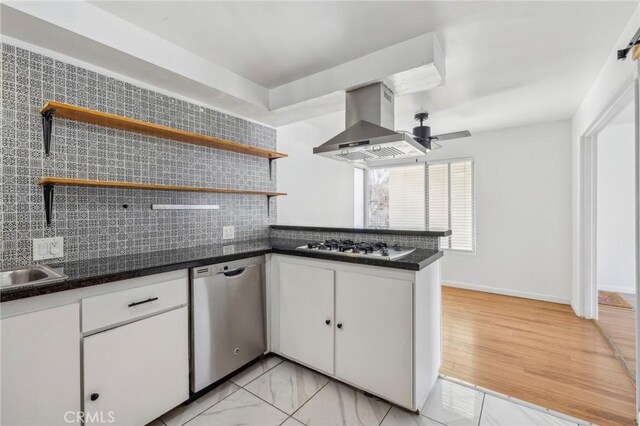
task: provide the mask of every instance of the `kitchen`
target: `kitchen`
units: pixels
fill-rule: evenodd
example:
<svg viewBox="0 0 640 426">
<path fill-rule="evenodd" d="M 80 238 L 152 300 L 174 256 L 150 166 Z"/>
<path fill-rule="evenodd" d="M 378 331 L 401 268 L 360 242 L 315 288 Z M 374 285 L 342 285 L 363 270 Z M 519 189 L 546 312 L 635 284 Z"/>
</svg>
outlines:
<svg viewBox="0 0 640 426">
<path fill-rule="evenodd" d="M 635 422 L 635 388 L 578 304 L 572 286 L 573 126 L 583 133 L 574 117 L 597 96 L 606 100 L 616 91 L 590 93 L 611 66 L 626 79 L 630 69 L 638 75 L 633 44 L 626 61 L 612 60 L 610 52 L 624 47 L 640 25 L 638 1 L 619 2 L 529 3 L 346 2 L 342 3 L 154 2 L 144 8 L 137 2 L 7 2 L 0 5 L 2 44 L 2 205 L 0 411 L 1 424 L 261 424 L 567 424 Z M 606 384 L 584 397 L 579 386 L 562 388 L 562 396 L 546 390 L 554 385 L 518 384 L 517 370 L 536 375 L 540 353 L 514 368 L 509 350 L 517 351 L 520 321 L 511 318 L 491 336 L 481 331 L 502 321 L 483 302 L 528 313 L 543 326 L 541 311 L 559 319 L 549 337 L 541 329 L 526 334 L 533 352 L 562 341 L 560 329 L 586 327 L 575 354 L 544 349 L 551 360 L 597 352 L 598 368 L 546 365 L 575 375 L 558 382 L 585 380 Z M 511 20 L 532 51 L 526 60 L 499 46 L 502 38 L 490 30 L 497 21 Z M 415 12 L 403 28 L 378 32 L 371 39 L 359 40 L 354 35 L 383 25 L 389 17 L 404 18 Z M 561 42 L 573 43 L 587 38 L 593 45 L 590 58 L 548 48 Z M 501 80 L 521 74 L 528 103 L 516 98 Z M 532 34 L 544 21 L 549 31 L 536 51 Z M 472 49 L 497 50 L 493 62 L 475 57 Z M 297 60 L 273 60 L 277 46 L 288 49 Z M 542 61 L 557 63 L 556 71 L 543 66 L 528 75 L 523 71 Z M 513 383 L 497 383 L 494 368 L 511 374 Z M 306 28 L 295 22 L 302 14 L 318 21 Z M 482 345 L 505 338 L 504 351 Z M 236 25 L 248 33 L 224 38 Z M 249 41 L 258 42 L 253 57 L 245 52 Z M 589 35 L 596 22 L 603 28 L 599 35 Z M 574 79 L 561 97 L 553 94 Z M 502 76 L 493 73 L 498 65 L 507 69 Z M 339 29 L 322 41 L 327 28 Z M 466 30 L 464 18 L 478 26 Z M 580 8 L 581 19 L 569 19 Z M 267 40 L 255 40 L 258 29 Z"/>
</svg>

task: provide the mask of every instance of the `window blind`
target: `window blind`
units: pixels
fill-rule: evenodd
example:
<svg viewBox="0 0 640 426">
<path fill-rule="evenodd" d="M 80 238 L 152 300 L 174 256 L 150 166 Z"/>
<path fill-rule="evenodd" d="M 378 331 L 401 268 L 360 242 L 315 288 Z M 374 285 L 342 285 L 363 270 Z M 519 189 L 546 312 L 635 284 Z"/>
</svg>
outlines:
<svg viewBox="0 0 640 426">
<path fill-rule="evenodd" d="M 425 192 L 424 169 L 423 165 L 389 168 L 389 227 L 399 229 L 421 229 L 425 227 Z"/>
<path fill-rule="evenodd" d="M 428 164 L 426 173 L 427 181 L 427 223 L 430 228 L 451 228 L 452 236 L 441 239 L 441 247 L 455 250 L 470 251 L 475 251 L 475 216 L 473 174 L 473 160 L 461 160 L 444 163 Z"/>
<path fill-rule="evenodd" d="M 368 177 L 369 191 L 368 222 L 369 226 L 405 229 L 421 229 L 425 227 L 425 192 L 424 165 L 370 169 Z"/>
</svg>

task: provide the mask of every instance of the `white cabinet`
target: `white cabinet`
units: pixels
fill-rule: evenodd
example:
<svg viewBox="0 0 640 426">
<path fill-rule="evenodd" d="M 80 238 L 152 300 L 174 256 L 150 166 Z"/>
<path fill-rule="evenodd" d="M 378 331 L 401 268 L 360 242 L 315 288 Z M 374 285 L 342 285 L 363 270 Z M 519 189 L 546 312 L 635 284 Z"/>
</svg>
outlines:
<svg viewBox="0 0 640 426">
<path fill-rule="evenodd" d="M 440 285 L 438 260 L 419 271 L 412 271 L 282 255 L 271 255 L 270 313 L 271 350 L 401 406 L 415 411 L 421 408 L 437 379 L 440 365 Z"/>
<path fill-rule="evenodd" d="M 77 414 L 80 410 L 80 321 L 79 304 L 68 305 L 2 319 L 0 323 L 1 339 L 0 362 L 1 392 L 0 425 L 55 425 L 78 424 Z"/>
<path fill-rule="evenodd" d="M 188 398 L 188 307 L 182 307 L 84 338 L 83 345 L 84 375 L 84 390 L 83 401 L 86 419 L 85 424 L 97 424 L 105 421 L 115 425 L 144 425 Z"/>
<path fill-rule="evenodd" d="M 280 352 L 284 355 L 318 369 L 329 374 L 333 374 L 333 348 L 334 274 L 333 270 L 291 263 L 283 262 L 280 265 L 280 289 L 279 293 L 280 319 Z"/>
<path fill-rule="evenodd" d="M 335 317 L 336 321 L 335 350 L 335 373 L 336 377 L 379 395 L 383 395 L 389 400 L 406 406 L 412 403 L 412 282 L 410 281 L 352 272 L 336 271 Z"/>
</svg>

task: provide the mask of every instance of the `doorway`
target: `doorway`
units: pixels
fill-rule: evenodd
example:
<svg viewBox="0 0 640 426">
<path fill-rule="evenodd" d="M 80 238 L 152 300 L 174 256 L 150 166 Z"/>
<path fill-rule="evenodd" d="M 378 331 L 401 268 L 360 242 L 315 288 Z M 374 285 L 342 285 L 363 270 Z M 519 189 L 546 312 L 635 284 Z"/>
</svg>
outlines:
<svg viewBox="0 0 640 426">
<path fill-rule="evenodd" d="M 597 307 L 597 326 L 630 379 L 635 383 L 636 371 L 636 335 L 635 331 L 636 315 L 635 234 L 635 103 L 632 96 L 597 134 L 595 139 L 596 169 L 596 281 L 598 302 Z"/>
<path fill-rule="evenodd" d="M 574 310 L 579 311 L 584 318 L 598 320 L 599 309 L 597 262 L 598 264 L 597 247 L 597 162 L 598 135 L 626 109 L 633 103 L 634 129 L 634 150 L 633 154 L 634 164 L 634 228 L 629 230 L 629 234 L 634 235 L 635 282 L 636 294 L 634 307 L 640 307 L 640 195 L 640 127 L 640 63 L 632 66 L 632 71 L 611 101 L 594 120 L 580 139 L 580 188 L 578 212 L 579 216 L 577 269 L 578 287 L 576 298 L 578 309 L 574 305 Z M 636 353 L 640 353 L 640 340 L 638 336 L 640 329 L 640 316 L 634 313 L 635 321 L 634 337 Z M 639 369 L 635 368 L 636 407 L 640 407 Z M 620 360 L 624 357 L 620 350 Z"/>
</svg>

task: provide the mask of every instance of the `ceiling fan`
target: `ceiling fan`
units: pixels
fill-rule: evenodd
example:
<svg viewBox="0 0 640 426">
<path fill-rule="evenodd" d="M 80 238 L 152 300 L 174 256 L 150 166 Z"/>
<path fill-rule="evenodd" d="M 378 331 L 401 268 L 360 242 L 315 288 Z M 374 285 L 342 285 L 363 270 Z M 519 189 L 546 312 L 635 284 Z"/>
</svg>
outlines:
<svg viewBox="0 0 640 426">
<path fill-rule="evenodd" d="M 431 136 L 431 127 L 422 124 L 430 115 L 426 112 L 425 112 L 415 114 L 414 119 L 420 122 L 419 126 L 413 128 L 413 135 L 414 139 L 424 145 L 429 150 L 440 148 L 442 146 L 433 142 L 435 141 L 440 142 L 459 138 L 470 137 L 471 133 L 467 130 L 443 134 Z"/>
</svg>

